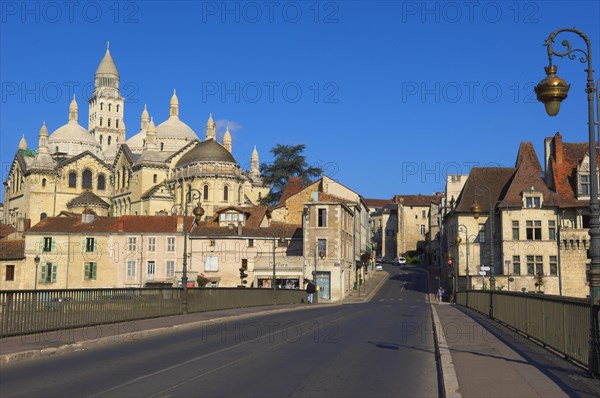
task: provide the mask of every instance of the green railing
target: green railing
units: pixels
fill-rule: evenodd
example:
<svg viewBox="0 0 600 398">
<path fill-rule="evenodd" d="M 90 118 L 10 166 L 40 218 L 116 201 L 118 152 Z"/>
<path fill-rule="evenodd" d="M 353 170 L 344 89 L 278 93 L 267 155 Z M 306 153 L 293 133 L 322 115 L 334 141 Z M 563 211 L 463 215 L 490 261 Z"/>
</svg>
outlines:
<svg viewBox="0 0 600 398">
<path fill-rule="evenodd" d="M 477 291 L 457 292 L 457 304 L 471 308 L 503 323 L 548 347 L 585 366 L 588 364 L 589 346 L 590 314 L 591 310 L 589 300 L 537 294 L 508 292 Z M 494 309 L 490 315 L 490 308 Z M 490 299 L 493 305 L 490 307 Z"/>
<path fill-rule="evenodd" d="M 182 302 L 183 288 L 139 288 L 137 289 L 119 289 L 35 290 L 0 291 L 0 337 L 27 334 L 143 319 L 183 314 Z M 188 313 L 247 307 L 301 303 L 306 302 L 307 294 L 300 290 L 289 290 L 222 288 L 189 288 L 188 293 Z"/>
</svg>

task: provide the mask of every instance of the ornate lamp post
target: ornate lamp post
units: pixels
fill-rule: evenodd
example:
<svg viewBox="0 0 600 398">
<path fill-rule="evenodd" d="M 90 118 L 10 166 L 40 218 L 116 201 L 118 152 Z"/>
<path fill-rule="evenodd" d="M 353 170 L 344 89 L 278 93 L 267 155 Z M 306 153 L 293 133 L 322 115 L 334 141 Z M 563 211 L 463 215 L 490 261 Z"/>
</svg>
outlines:
<svg viewBox="0 0 600 398">
<path fill-rule="evenodd" d="M 591 50 L 591 42 L 586 34 L 576 28 L 563 28 L 554 31 L 549 35 L 544 44 L 547 48 L 549 64 L 545 69 L 547 76 L 535 88 L 535 92 L 539 101 L 543 103 L 549 116 L 556 116 L 560 109 L 560 103 L 566 98 L 570 86 L 562 79 L 556 75 L 557 67 L 552 64 L 552 56 L 567 57 L 572 60 L 577 58 L 576 53 L 580 53 L 579 61 L 587 64 L 587 79 L 586 88 L 588 107 L 588 128 L 591 189 L 589 205 L 590 209 L 590 220 L 589 224 L 590 246 L 589 250 L 591 263 L 589 273 L 590 299 L 590 328 L 588 369 L 594 377 L 600 376 L 600 334 L 598 322 L 598 311 L 600 307 L 600 206 L 598 198 L 597 153 L 594 126 L 597 121 L 594 111 L 594 93 L 599 89 L 594 87 Z M 574 33 L 584 40 L 587 50 L 577 48 L 573 49 L 569 41 L 563 39 L 561 43 L 565 50 L 561 52 L 554 49 L 553 44 L 556 37 L 563 32 Z M 600 115 L 600 98 L 597 98 L 598 115 Z M 596 85 L 600 86 L 600 79 Z"/>
<path fill-rule="evenodd" d="M 37 290 L 38 270 L 38 267 L 40 262 L 40 258 L 39 255 L 36 255 L 34 259 L 34 261 L 36 269 L 34 281 L 34 290 Z"/>
<path fill-rule="evenodd" d="M 483 191 L 487 191 L 489 198 L 489 212 L 488 216 L 490 221 L 490 288 L 492 291 L 495 290 L 495 267 L 494 244 L 494 208 L 496 204 L 501 202 L 492 203 L 492 196 L 491 189 L 484 185 L 480 185 L 476 187 L 475 192 L 476 196 L 481 196 Z M 481 209 L 477 200 L 476 200 L 470 208 L 472 214 L 474 219 L 478 219 L 481 213 Z M 490 314 L 491 317 L 491 311 Z"/>
<path fill-rule="evenodd" d="M 198 200 L 197 206 L 192 210 L 192 214 L 194 214 L 196 224 L 200 221 L 205 212 L 200 204 L 201 194 L 199 190 L 190 188 L 186 194 L 182 198 L 183 230 L 183 237 L 184 241 L 183 250 L 183 259 L 182 276 L 181 280 L 183 289 L 183 294 L 182 305 L 184 314 L 188 312 L 188 304 L 187 300 L 188 296 L 188 288 L 187 284 L 188 280 L 187 271 L 187 261 L 188 257 L 187 248 L 187 242 L 189 233 L 187 229 L 186 221 L 188 212 L 188 207 L 194 200 Z M 180 205 L 176 205 L 173 207 L 177 207 Z"/>
</svg>

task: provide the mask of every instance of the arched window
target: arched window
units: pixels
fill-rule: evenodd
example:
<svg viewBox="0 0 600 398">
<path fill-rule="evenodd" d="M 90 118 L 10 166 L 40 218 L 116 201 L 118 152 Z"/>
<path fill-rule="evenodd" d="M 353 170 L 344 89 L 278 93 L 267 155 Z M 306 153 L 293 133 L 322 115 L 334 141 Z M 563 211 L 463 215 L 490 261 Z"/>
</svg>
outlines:
<svg viewBox="0 0 600 398">
<path fill-rule="evenodd" d="M 85 169 L 82 174 L 82 188 L 85 189 L 91 189 L 92 187 L 92 173 L 89 169 Z"/>
<path fill-rule="evenodd" d="M 164 143 L 161 143 L 160 146 L 160 150 L 163 151 L 164 149 Z"/>
<path fill-rule="evenodd" d="M 47 187 L 46 186 L 47 180 L 44 178 L 43 178 L 41 183 L 43 188 Z"/>
<path fill-rule="evenodd" d="M 69 187 L 71 188 L 75 188 L 77 183 L 77 175 L 75 171 L 71 171 L 69 174 Z"/>
<path fill-rule="evenodd" d="M 100 102 L 100 109 L 102 112 L 103 108 L 103 102 Z"/>
<path fill-rule="evenodd" d="M 110 136 L 108 136 L 107 140 L 107 144 L 110 145 L 111 145 L 112 137 Z"/>
<path fill-rule="evenodd" d="M 99 140 L 100 144 L 104 143 L 103 142 L 103 137 L 101 134 Z"/>
<path fill-rule="evenodd" d="M 105 190 L 106 184 L 106 178 L 104 174 L 100 174 L 98 175 L 97 188 L 99 190 Z"/>
<path fill-rule="evenodd" d="M 110 113 L 112 106 L 113 105 L 109 103 L 108 106 L 108 110 Z"/>
<path fill-rule="evenodd" d="M 99 119 L 99 126 L 102 127 L 103 125 L 103 119 L 101 116 Z"/>
<path fill-rule="evenodd" d="M 119 126 L 119 119 L 116 119 L 115 123 L 115 127 L 118 128 Z"/>
<path fill-rule="evenodd" d="M 118 103 L 116 106 L 116 112 L 118 113 L 120 110 L 120 106 Z"/>
<path fill-rule="evenodd" d="M 120 173 L 121 172 L 117 171 L 116 182 L 117 187 L 115 188 L 120 188 L 119 184 L 121 180 L 120 179 Z"/>
<path fill-rule="evenodd" d="M 204 185 L 203 192 L 204 201 L 208 201 L 209 191 L 209 187 L 208 185 Z"/>
<path fill-rule="evenodd" d="M 157 174 L 154 174 L 153 177 L 153 183 L 155 183 L 156 185 L 157 181 Z"/>
<path fill-rule="evenodd" d="M 47 216 L 47 214 L 45 213 L 41 213 L 40 216 L 40 221 L 44 220 Z"/>
<path fill-rule="evenodd" d="M 126 173 L 125 166 L 122 166 L 122 182 L 121 187 L 123 187 L 124 189 L 125 185 L 126 177 Z"/>
<path fill-rule="evenodd" d="M 224 186 L 223 195 L 223 199 L 226 203 L 228 200 L 229 192 L 229 188 L 228 186 Z"/>
<path fill-rule="evenodd" d="M 108 118 L 107 127 L 111 127 L 111 118 Z"/>
</svg>

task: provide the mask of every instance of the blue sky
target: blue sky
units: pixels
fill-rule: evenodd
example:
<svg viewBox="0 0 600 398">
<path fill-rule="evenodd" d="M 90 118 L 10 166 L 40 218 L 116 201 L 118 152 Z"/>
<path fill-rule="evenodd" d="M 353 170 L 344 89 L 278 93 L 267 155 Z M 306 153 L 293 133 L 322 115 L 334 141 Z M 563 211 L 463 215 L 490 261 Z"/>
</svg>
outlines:
<svg viewBox="0 0 600 398">
<path fill-rule="evenodd" d="M 271 161 L 269 150 L 276 144 L 305 144 L 307 161 L 367 198 L 390 198 L 395 194 L 428 194 L 444 190 L 446 173 L 468 173 L 471 166 L 514 166 L 520 141 L 532 141 L 541 161 L 543 157 L 543 139 L 560 130 L 565 142 L 587 142 L 587 113 L 584 64 L 566 59 L 555 59 L 560 75 L 572 86 L 558 116 L 550 119 L 532 94 L 533 86 L 543 78 L 547 57 L 543 42 L 554 29 L 577 26 L 593 40 L 595 79 L 600 78 L 600 1 L 481 1 L 433 2 L 411 1 L 366 2 L 354 1 L 310 2 L 136 2 L 38 2 L 2 1 L 0 34 L 0 117 L 2 176 L 4 181 L 22 133 L 31 147 L 37 147 L 37 133 L 44 119 L 51 132 L 67 122 L 69 98 L 75 93 L 80 107 L 79 122 L 87 128 L 87 97 L 108 40 L 121 77 L 122 94 L 126 97 L 125 118 L 128 138 L 137 132 L 144 103 L 157 124 L 167 119 L 172 88 L 177 88 L 181 118 L 204 139 L 204 127 L 210 111 L 222 129 L 228 123 L 233 136 L 233 154 L 244 169 L 249 166 L 252 147 L 256 144 L 262 163 Z M 586 46 L 576 35 L 564 34 L 559 39 L 568 39 L 579 48 Z"/>
</svg>

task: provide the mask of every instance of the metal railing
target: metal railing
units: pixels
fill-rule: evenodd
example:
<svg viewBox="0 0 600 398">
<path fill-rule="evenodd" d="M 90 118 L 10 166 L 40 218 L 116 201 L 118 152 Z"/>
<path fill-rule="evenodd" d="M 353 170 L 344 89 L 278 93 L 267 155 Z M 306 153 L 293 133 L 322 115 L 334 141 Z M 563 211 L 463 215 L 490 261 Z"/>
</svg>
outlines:
<svg viewBox="0 0 600 398">
<path fill-rule="evenodd" d="M 0 337 L 19 335 L 66 329 L 173 315 L 183 314 L 182 302 L 183 288 L 143 288 L 127 289 L 114 289 L 26 290 L 0 292 Z M 307 294 L 301 290 L 285 290 L 222 288 L 189 288 L 188 293 L 188 313 L 257 306 L 291 304 L 306 302 Z"/>
<path fill-rule="evenodd" d="M 587 367 L 589 351 L 590 300 L 538 294 L 493 291 L 467 291 L 457 293 L 456 303 L 460 305 L 466 306 L 484 314 L 514 329 L 573 360 Z M 493 314 L 490 314 L 490 300 L 493 300 Z"/>
</svg>

